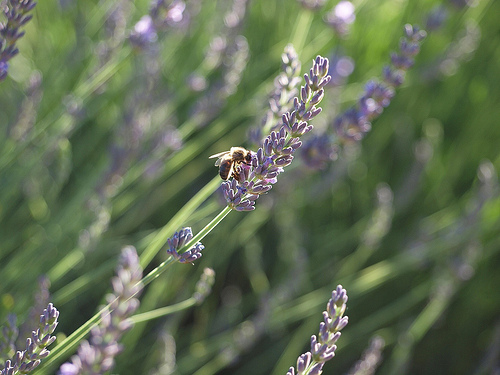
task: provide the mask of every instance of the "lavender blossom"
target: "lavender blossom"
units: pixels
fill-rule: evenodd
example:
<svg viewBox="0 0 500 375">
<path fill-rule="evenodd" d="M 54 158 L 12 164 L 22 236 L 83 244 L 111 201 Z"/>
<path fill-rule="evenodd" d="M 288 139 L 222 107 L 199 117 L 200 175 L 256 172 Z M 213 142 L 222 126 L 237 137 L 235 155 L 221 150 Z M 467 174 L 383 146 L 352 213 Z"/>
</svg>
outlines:
<svg viewBox="0 0 500 375">
<path fill-rule="evenodd" d="M 167 253 L 172 256 L 181 263 L 192 263 L 198 259 L 202 256 L 201 252 L 204 248 L 201 242 L 198 242 L 189 249 L 180 255 L 177 251 L 181 248 L 193 238 L 192 228 L 186 227 L 177 232 L 171 237 L 167 241 L 169 248 L 167 249 Z"/>
<path fill-rule="evenodd" d="M 448 13 L 446 8 L 442 5 L 437 5 L 430 11 L 426 18 L 426 30 L 430 32 L 439 29 L 444 23 L 448 17 Z"/>
<path fill-rule="evenodd" d="M 331 137 L 327 134 L 320 134 L 309 138 L 305 141 L 301 149 L 301 156 L 303 161 L 309 169 L 317 170 L 325 168 L 328 162 L 336 159 L 338 155 L 338 146 L 334 143 L 332 141 Z"/>
<path fill-rule="evenodd" d="M 59 311 L 54 306 L 50 302 L 40 317 L 37 331 L 32 331 L 31 337 L 26 339 L 26 349 L 23 351 L 17 351 L 13 358 L 6 361 L 0 373 L 0 375 L 7 375 L 26 374 L 38 367 L 42 359 L 48 356 L 50 351 L 46 348 L 56 340 L 56 336 L 51 336 L 58 324 Z"/>
<path fill-rule="evenodd" d="M 7 19 L 7 23 L 0 23 L 0 82 L 7 77 L 9 65 L 8 61 L 16 55 L 19 51 L 16 47 L 16 41 L 24 35 L 24 31 L 19 31 L 20 27 L 24 25 L 31 20 L 32 16 L 28 14 L 37 4 L 31 0 L 9 0 L 3 4 L 2 10 Z"/>
<path fill-rule="evenodd" d="M 337 346 L 335 344 L 341 335 L 341 330 L 348 324 L 348 317 L 343 315 L 346 309 L 346 304 L 348 297 L 345 289 L 340 285 L 332 292 L 332 296 L 327 304 L 326 311 L 323 312 L 323 322 L 320 323 L 318 336 L 314 335 L 311 336 L 311 350 L 299 356 L 297 362 L 297 373 L 293 366 L 288 370 L 287 375 L 318 375 L 322 373 L 322 369 L 325 363 L 334 357 Z"/>
<path fill-rule="evenodd" d="M 18 341 L 17 342 L 16 343 L 18 347 L 23 346 L 24 342 L 19 341 L 21 339 L 30 335 L 32 330 L 32 327 L 37 325 L 39 321 L 40 317 L 40 311 L 43 311 L 44 307 L 48 305 L 51 298 L 49 290 L 50 286 L 50 281 L 47 276 L 41 276 L 38 280 L 38 284 L 36 289 L 33 294 L 34 298 L 34 304 L 29 310 L 27 319 L 24 322 L 19 328 Z"/>
<path fill-rule="evenodd" d="M 418 27 L 407 24 L 405 27 L 405 37 L 401 38 L 399 52 L 391 54 L 391 65 L 384 68 L 383 73 L 383 82 L 369 81 L 365 86 L 365 91 L 355 106 L 347 110 L 333 121 L 333 127 L 336 134 L 340 141 L 345 143 L 352 142 L 357 142 L 361 140 L 367 132 L 371 131 L 371 122 L 383 112 L 383 109 L 389 105 L 395 93 L 395 88 L 399 87 L 404 81 L 406 71 L 413 66 L 415 56 L 420 52 L 420 44 L 426 35 L 425 31 L 419 29 Z"/>
<path fill-rule="evenodd" d="M 116 277 L 112 278 L 113 294 L 108 295 L 106 299 L 110 306 L 102 312 L 100 324 L 92 329 L 90 341 L 82 341 L 76 355 L 72 357 L 71 362 L 64 363 L 59 370 L 58 375 L 74 375 L 79 374 L 96 375 L 105 373 L 114 367 L 114 357 L 122 351 L 122 347 L 118 342 L 122 335 L 132 327 L 132 323 L 128 318 L 135 312 L 139 305 L 137 297 L 142 288 L 140 282 L 142 278 L 142 271 L 136 251 L 134 247 L 128 246 L 122 250 L 119 264 L 116 270 Z"/>
<path fill-rule="evenodd" d="M 255 201 L 258 197 L 271 189 L 272 185 L 277 182 L 277 176 L 292 162 L 294 153 L 302 144 L 300 138 L 314 128 L 308 122 L 321 112 L 321 108 L 316 106 L 321 102 L 324 95 L 324 88 L 329 82 L 331 78 L 328 74 L 329 60 L 320 56 L 317 56 L 309 73 L 304 75 L 306 84 L 301 87 L 300 96 L 293 99 L 293 110 L 283 114 L 282 119 L 283 124 L 278 131 L 272 131 L 264 140 L 262 145 L 254 155 L 250 166 L 240 165 L 238 177 L 230 181 L 226 181 L 222 183 L 223 194 L 230 208 L 239 211 L 249 211 L 254 209 Z"/>
</svg>

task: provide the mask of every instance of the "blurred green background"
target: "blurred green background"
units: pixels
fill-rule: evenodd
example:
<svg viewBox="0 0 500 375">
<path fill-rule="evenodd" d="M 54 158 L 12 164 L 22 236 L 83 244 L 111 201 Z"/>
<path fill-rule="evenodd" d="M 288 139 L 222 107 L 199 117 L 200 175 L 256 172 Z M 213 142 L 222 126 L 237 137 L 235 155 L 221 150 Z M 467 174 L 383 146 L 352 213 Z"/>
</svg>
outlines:
<svg viewBox="0 0 500 375">
<path fill-rule="evenodd" d="M 144 290 L 140 313 L 188 299 L 204 267 L 214 268 L 217 277 L 212 293 L 201 306 L 135 326 L 124 338 L 124 350 L 113 373 L 244 374 L 284 374 L 308 348 L 332 291 L 340 283 L 347 290 L 349 323 L 339 340 L 335 358 L 324 366 L 324 374 L 346 373 L 377 334 L 386 344 L 378 374 L 491 374 L 499 372 L 500 322 L 500 204 L 497 172 L 500 167 L 500 1 L 483 0 L 461 7 L 449 1 L 423 0 L 354 1 L 357 16 L 348 34 L 342 37 L 323 21 L 337 1 L 328 1 L 313 11 L 294 1 L 188 1 L 180 19 L 172 17 L 150 47 L 133 49 L 128 37 L 150 6 L 149 1 L 39 1 L 18 45 L 20 52 L 10 63 L 9 77 L 0 85 L 0 322 L 11 312 L 25 318 L 41 274 L 50 277 L 52 301 L 61 313 L 57 332 L 62 339 L 88 320 L 105 298 L 121 247 L 131 244 L 141 253 L 168 222 L 170 234 L 186 225 L 196 233 L 223 208 L 219 192 L 170 221 L 207 183 L 211 193 L 220 185 L 210 155 L 239 145 L 257 150 L 248 139 L 249 129 L 259 125 L 267 111 L 274 78 L 279 74 L 284 46 L 293 42 L 306 74 L 316 54 L 328 57 L 349 56 L 354 63 L 354 71 L 340 86 L 327 88 L 321 114 L 312 122 L 318 132 L 331 126 L 335 117 L 355 103 L 367 80 L 378 77 L 398 46 L 404 23 L 424 25 L 430 13 L 439 10 L 448 14 L 442 25 L 429 33 L 404 84 L 361 143 L 342 149 L 339 158 L 318 171 L 306 166 L 298 155 L 270 192 L 257 201 L 255 212 L 231 212 L 204 240 L 204 256 L 193 265 L 175 264 Z M 145 267 L 147 273 L 167 257 L 163 250 Z"/>
</svg>

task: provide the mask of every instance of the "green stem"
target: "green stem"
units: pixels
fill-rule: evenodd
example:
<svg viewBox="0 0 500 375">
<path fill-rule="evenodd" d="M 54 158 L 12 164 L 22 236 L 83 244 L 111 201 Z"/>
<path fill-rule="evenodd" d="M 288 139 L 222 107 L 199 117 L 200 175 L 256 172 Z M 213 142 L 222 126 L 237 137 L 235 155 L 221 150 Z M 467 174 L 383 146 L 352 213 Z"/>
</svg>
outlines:
<svg viewBox="0 0 500 375">
<path fill-rule="evenodd" d="M 313 12 L 305 8 L 299 15 L 295 23 L 295 28 L 292 35 L 291 42 L 298 54 L 300 54 L 300 51 L 303 49 L 307 35 L 309 31 L 313 18 Z"/>
<path fill-rule="evenodd" d="M 218 175 L 207 184 L 179 210 L 165 226 L 161 228 L 141 255 L 141 265 L 144 269 L 151 261 L 158 252 L 163 247 L 167 240 L 187 219 L 217 188 L 221 184 Z"/>
<path fill-rule="evenodd" d="M 181 254 L 193 247 L 196 243 L 201 241 L 211 230 L 217 226 L 232 209 L 230 207 L 226 206 L 222 211 L 195 236 L 188 242 L 182 247 L 178 251 L 178 253 Z M 142 285 L 145 286 L 162 274 L 168 266 L 174 262 L 174 258 L 170 256 L 167 260 L 162 263 L 141 280 Z"/>
<path fill-rule="evenodd" d="M 134 323 L 138 323 L 147 321 L 168 315 L 181 311 L 196 305 L 197 301 L 194 297 L 191 297 L 186 300 L 173 305 L 161 308 L 156 309 L 145 313 L 137 314 L 131 317 L 131 318 Z"/>
<path fill-rule="evenodd" d="M 76 346 L 90 331 L 92 327 L 101 321 L 101 313 L 109 309 L 111 305 L 108 305 L 100 310 L 90 319 L 53 349 L 49 355 L 43 363 L 43 367 L 38 368 L 34 373 L 39 374 L 46 374 L 51 365 L 52 365 L 62 358 L 67 357 L 68 353 L 73 350 Z M 210 233 L 212 229 L 216 227 L 232 210 L 230 207 L 226 206 L 221 212 L 184 246 L 177 252 L 182 253 L 188 250 Z M 140 283 L 145 286 L 162 274 L 175 260 L 171 257 L 170 257 L 142 279 Z M 134 296 L 129 297 L 133 298 Z"/>
</svg>

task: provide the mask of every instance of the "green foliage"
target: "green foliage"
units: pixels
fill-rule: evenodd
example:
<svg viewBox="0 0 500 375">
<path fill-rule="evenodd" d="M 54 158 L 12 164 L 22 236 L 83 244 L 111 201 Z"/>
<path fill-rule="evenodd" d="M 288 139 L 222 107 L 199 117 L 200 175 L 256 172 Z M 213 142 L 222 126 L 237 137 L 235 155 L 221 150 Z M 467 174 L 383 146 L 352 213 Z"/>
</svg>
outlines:
<svg viewBox="0 0 500 375">
<path fill-rule="evenodd" d="M 346 373 L 376 334 L 386 342 L 379 374 L 425 373 L 442 374 L 489 373 L 488 354 L 498 343 L 500 300 L 500 250 L 499 155 L 500 77 L 499 1 L 479 0 L 476 6 L 459 9 L 443 1 L 450 15 L 441 28 L 429 33 L 403 86 L 360 144 L 343 147 L 339 158 L 319 172 L 306 166 L 299 155 L 252 212 L 231 212 L 203 239 L 204 255 L 194 266 L 175 263 L 144 289 L 139 314 L 189 300 L 204 267 L 214 268 L 217 277 L 211 295 L 200 305 L 164 317 L 138 323 L 125 335 L 114 373 L 169 373 L 169 356 L 175 354 L 178 374 L 284 374 L 307 348 L 332 290 L 340 283 L 347 291 L 349 324 L 342 332 L 335 358 L 324 366 L 325 373 Z M 135 245 L 146 274 L 166 259 L 165 240 L 182 227 L 190 226 L 198 234 L 224 207 L 217 189 L 220 181 L 209 155 L 238 146 L 251 147 L 247 131 L 260 123 L 268 108 L 268 98 L 281 65 L 280 56 L 288 42 L 294 45 L 306 74 L 316 54 L 331 58 L 336 53 L 352 57 L 356 69 L 343 86 L 327 89 L 312 134 L 331 125 L 335 117 L 355 103 L 368 79 L 379 76 L 399 43 L 404 23 L 425 25 L 425 17 L 440 1 L 356 1 L 356 20 L 346 38 L 340 38 L 322 19 L 335 2 L 331 1 L 314 13 L 292 0 L 248 2 L 243 22 L 232 30 L 223 22 L 232 2 L 188 2 L 186 13 L 192 12 L 188 26 L 171 26 L 158 34 L 157 49 L 134 49 L 127 37 L 150 6 L 147 1 L 39 1 L 18 45 L 20 53 L 10 61 L 9 76 L 0 83 L 0 291 L 0 323 L 13 311 L 21 322 L 27 317 L 38 277 L 46 274 L 51 282 L 52 301 L 60 312 L 56 345 L 88 321 L 103 303 L 122 246 Z M 242 34 L 249 46 L 234 91 L 216 91 L 237 57 L 212 65 L 205 55 L 217 35 L 224 35 L 229 46 Z M 206 80 L 207 88 L 199 92 L 188 88 L 193 73 Z M 38 373 L 54 373 L 60 362 L 41 368 Z"/>
</svg>

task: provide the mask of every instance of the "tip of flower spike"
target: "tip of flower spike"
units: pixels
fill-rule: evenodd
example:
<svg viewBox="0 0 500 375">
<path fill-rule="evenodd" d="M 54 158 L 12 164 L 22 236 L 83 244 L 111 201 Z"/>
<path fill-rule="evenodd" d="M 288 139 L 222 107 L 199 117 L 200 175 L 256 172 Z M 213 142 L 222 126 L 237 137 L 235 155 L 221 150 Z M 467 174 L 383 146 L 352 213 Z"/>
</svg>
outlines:
<svg viewBox="0 0 500 375">
<path fill-rule="evenodd" d="M 425 30 L 421 30 L 418 26 L 410 25 L 412 24 L 406 24 L 404 27 L 405 36 L 412 40 L 418 42 L 422 40 L 426 37 L 427 34 Z"/>
</svg>

